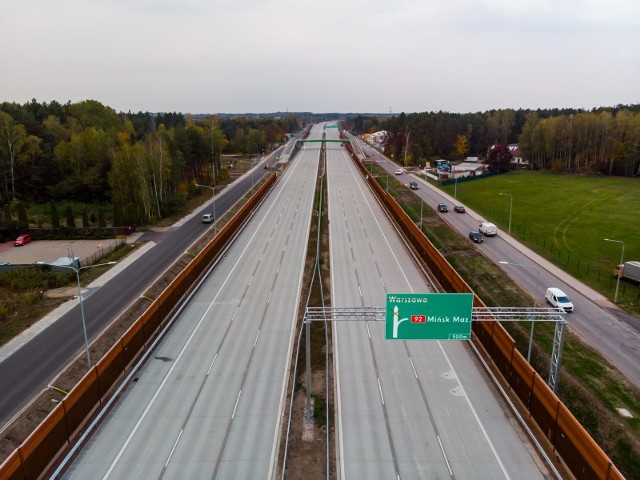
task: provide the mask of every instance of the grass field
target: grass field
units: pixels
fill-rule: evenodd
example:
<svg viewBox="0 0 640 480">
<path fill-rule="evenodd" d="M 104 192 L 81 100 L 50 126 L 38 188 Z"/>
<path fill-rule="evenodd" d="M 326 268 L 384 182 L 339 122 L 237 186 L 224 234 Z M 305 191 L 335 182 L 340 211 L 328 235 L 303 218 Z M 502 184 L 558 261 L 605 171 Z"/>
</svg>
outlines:
<svg viewBox="0 0 640 480">
<path fill-rule="evenodd" d="M 442 188 L 453 197 L 455 189 L 460 201 L 492 221 L 506 232 L 509 226 L 510 197 L 498 195 L 503 193 L 512 195 L 511 234 L 531 248 L 569 273 L 612 299 L 615 291 L 615 279 L 612 274 L 612 269 L 620 260 L 622 244 L 604 241 L 604 237 L 624 241 L 624 260 L 640 260 L 640 179 L 628 178 L 592 177 L 536 172 L 519 171 L 514 173 L 457 183 L 457 188 L 452 184 Z M 638 311 L 640 289 L 631 283 L 621 281 L 619 299 L 625 308 Z"/>
</svg>

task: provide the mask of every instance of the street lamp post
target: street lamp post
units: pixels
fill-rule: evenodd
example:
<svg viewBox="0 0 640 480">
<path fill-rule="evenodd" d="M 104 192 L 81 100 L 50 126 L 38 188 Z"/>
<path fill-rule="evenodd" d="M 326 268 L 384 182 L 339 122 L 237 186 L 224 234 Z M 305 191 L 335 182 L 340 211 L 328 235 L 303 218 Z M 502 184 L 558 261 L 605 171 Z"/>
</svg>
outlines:
<svg viewBox="0 0 640 480">
<path fill-rule="evenodd" d="M 215 189 L 218 188 L 224 187 L 227 185 L 219 185 L 215 186 L 203 185 L 196 183 L 195 186 L 203 188 L 208 188 L 212 190 L 213 218 L 215 223 L 216 219 L 217 221 L 216 212 L 216 208 Z"/>
<path fill-rule="evenodd" d="M 603 240 L 611 242 L 620 243 L 622 244 L 622 249 L 620 263 L 619 265 L 623 266 L 624 250 L 624 242 L 620 240 L 617 240 L 606 238 Z M 620 270 L 618 268 L 618 272 L 616 286 L 614 298 L 614 303 L 617 303 L 617 299 L 618 293 L 621 274 Z"/>
<path fill-rule="evenodd" d="M 254 184 L 254 174 L 253 169 L 256 164 L 259 160 L 257 156 L 256 159 L 255 159 L 252 161 L 250 170 L 251 174 L 252 188 L 251 190 L 253 194 Z"/>
<path fill-rule="evenodd" d="M 116 261 L 103 263 L 81 267 L 77 267 L 62 265 L 54 265 L 46 263 L 44 264 L 52 267 L 63 268 L 69 269 L 74 271 L 76 275 L 78 291 L 78 295 L 80 304 L 82 324 L 84 337 L 85 349 L 87 360 L 87 365 L 89 370 L 91 367 L 91 363 L 88 342 L 88 337 L 82 297 L 81 293 L 80 274 L 81 270 L 103 266 L 116 264 Z"/>
<path fill-rule="evenodd" d="M 499 193 L 500 196 L 509 196 L 510 198 L 510 206 L 509 217 L 508 232 L 510 236 L 511 229 L 512 211 L 513 198 L 512 194 L 504 193 Z"/>
<path fill-rule="evenodd" d="M 533 297 L 534 300 L 533 305 L 534 309 L 536 305 L 535 295 L 538 291 L 540 278 L 540 271 L 537 267 L 530 265 L 526 265 L 514 263 L 506 261 L 499 261 L 500 264 L 526 268 L 531 268 L 536 270 L 537 274 L 536 285 Z M 531 354 L 532 348 L 532 344 L 534 332 L 534 327 L 535 323 L 532 318 L 531 326 L 527 358 L 527 362 L 530 363 Z"/>
</svg>

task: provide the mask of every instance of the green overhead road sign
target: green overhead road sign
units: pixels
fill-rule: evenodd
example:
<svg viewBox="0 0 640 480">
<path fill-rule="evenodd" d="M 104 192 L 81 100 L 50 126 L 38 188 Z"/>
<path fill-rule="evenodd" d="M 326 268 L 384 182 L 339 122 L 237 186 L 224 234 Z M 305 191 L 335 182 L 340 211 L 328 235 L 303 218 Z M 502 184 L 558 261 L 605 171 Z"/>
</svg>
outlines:
<svg viewBox="0 0 640 480">
<path fill-rule="evenodd" d="M 473 304 L 473 293 L 429 293 L 427 294 L 387 294 L 386 311 L 386 339 L 397 339 L 401 340 L 416 339 L 447 340 L 471 340 L 471 324 Z"/>
<path fill-rule="evenodd" d="M 347 143 L 351 141 L 347 139 L 312 139 L 310 140 L 297 140 L 297 142 L 302 143 Z"/>
</svg>

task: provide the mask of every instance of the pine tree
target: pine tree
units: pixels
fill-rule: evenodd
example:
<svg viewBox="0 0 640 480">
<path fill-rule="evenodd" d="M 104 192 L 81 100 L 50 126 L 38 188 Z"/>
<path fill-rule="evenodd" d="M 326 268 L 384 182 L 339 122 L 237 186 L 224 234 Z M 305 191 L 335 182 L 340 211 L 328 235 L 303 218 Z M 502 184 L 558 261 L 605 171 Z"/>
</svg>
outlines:
<svg viewBox="0 0 640 480">
<path fill-rule="evenodd" d="M 66 209 L 66 220 L 67 228 L 75 228 L 75 219 L 73 211 L 71 206 L 69 204 Z"/>
<path fill-rule="evenodd" d="M 24 205 L 21 201 L 17 206 L 18 222 L 18 226 L 19 230 L 23 231 L 28 229 L 29 227 L 28 215 Z"/>
<path fill-rule="evenodd" d="M 106 227 L 106 221 L 104 211 L 102 208 L 99 208 L 98 213 L 98 221 L 99 227 L 103 228 Z"/>
<path fill-rule="evenodd" d="M 50 204 L 51 225 L 53 229 L 57 229 L 60 228 L 60 220 L 56 204 L 53 200 L 49 202 L 51 203 Z"/>
<path fill-rule="evenodd" d="M 82 210 L 82 224 L 83 228 L 89 228 L 90 226 L 88 215 L 85 207 Z"/>
<path fill-rule="evenodd" d="M 113 207 L 113 225 L 114 227 L 121 226 L 124 224 L 123 218 L 123 214 L 122 210 L 118 204 L 114 204 Z"/>
</svg>

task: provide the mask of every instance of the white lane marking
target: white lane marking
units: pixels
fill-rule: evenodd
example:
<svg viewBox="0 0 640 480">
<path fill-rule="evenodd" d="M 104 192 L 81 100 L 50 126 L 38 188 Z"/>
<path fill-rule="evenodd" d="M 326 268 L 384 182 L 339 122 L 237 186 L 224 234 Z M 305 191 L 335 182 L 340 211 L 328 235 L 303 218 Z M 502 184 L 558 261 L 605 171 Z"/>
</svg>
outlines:
<svg viewBox="0 0 640 480">
<path fill-rule="evenodd" d="M 492 442 L 468 396 L 465 391 L 453 366 L 440 341 L 437 341 L 438 344 L 449 366 L 455 377 L 457 383 L 464 397 L 478 424 L 504 475 L 507 480 L 511 478 L 501 460 L 499 455 Z"/>
<path fill-rule="evenodd" d="M 174 362 L 163 379 L 150 401 L 146 407 L 114 459 L 109 468 L 103 477 L 103 480 L 108 478 L 113 471 L 117 463 L 130 443 L 133 437 L 137 432 L 141 424 L 144 420 L 162 391 L 173 371 L 176 367 L 198 331 L 206 316 L 213 306 L 218 295 L 217 294 L 205 311 L 189 337 L 180 351 Z"/>
<path fill-rule="evenodd" d="M 411 284 L 404 271 L 397 256 L 396 255 L 395 251 L 390 244 L 389 240 L 378 220 L 378 218 L 374 212 L 372 207 L 368 199 L 360 182 L 356 182 L 356 184 L 361 193 L 361 196 L 366 204 L 373 218 L 387 245 L 390 252 L 402 274 L 405 280 L 406 284 L 410 286 Z M 349 167 L 352 172 L 356 168 L 351 165 Z"/>
<path fill-rule="evenodd" d="M 240 306 L 238 306 L 235 311 L 233 317 L 232 315 L 231 324 L 235 319 L 239 310 Z"/>
<path fill-rule="evenodd" d="M 438 344 L 451 370 L 452 371 L 468 405 L 472 412 L 502 471 L 506 478 L 511 479 L 503 464 L 480 419 L 464 389 L 454 368 L 449 358 L 444 350 L 440 341 L 437 341 Z M 390 251 L 405 279 L 406 283 L 413 293 L 414 290 L 403 269 L 393 249 L 390 244 L 388 239 L 376 217 L 360 183 L 361 182 L 357 182 L 358 187 L 381 233 L 387 244 Z M 380 381 L 378 378 L 379 387 L 381 390 Z"/>
<path fill-rule="evenodd" d="M 260 334 L 260 330 L 258 330 L 257 335 L 254 342 L 253 347 L 254 349 L 258 341 Z"/>
<path fill-rule="evenodd" d="M 181 430 L 171 450 L 166 462 L 165 463 L 164 468 L 166 469 L 175 450 L 180 439 L 182 434 L 183 434 L 184 429 L 181 429 Z"/>
<path fill-rule="evenodd" d="M 273 290 L 271 290 L 269 294 L 268 301 L 267 299 L 267 304 L 270 304 L 270 301 L 272 296 Z"/>
<path fill-rule="evenodd" d="M 252 275 L 248 283 L 248 286 L 250 286 L 254 277 L 254 275 Z"/>
<path fill-rule="evenodd" d="M 369 327 L 367 322 L 365 322 L 366 330 L 367 328 L 368 338 L 371 339 L 371 336 Z"/>
<path fill-rule="evenodd" d="M 271 211 L 278 203 L 278 199 L 291 179 L 291 174 L 283 185 L 283 189 L 279 191 L 270 207 L 266 211 L 264 216 L 258 225 L 227 276 L 209 305 L 198 322 L 188 339 L 160 384 L 152 398 L 133 428 L 107 471 L 103 477 L 103 480 L 107 479 L 113 471 L 117 463 L 130 443 L 146 416 L 152 407 L 174 369 L 175 369 L 203 322 L 205 317 L 211 309 L 220 295 L 223 289 L 230 279 L 242 259 L 251 245 L 254 239 L 258 234 L 262 226 L 266 221 L 268 216 Z M 297 161 L 294 167 L 294 171 L 300 163 Z"/>
<path fill-rule="evenodd" d="M 362 291 L 360 286 L 358 286 L 359 291 L 361 299 L 363 298 Z"/>
<path fill-rule="evenodd" d="M 283 250 L 281 251 L 285 252 L 286 250 L 287 244 L 285 244 Z"/>
<path fill-rule="evenodd" d="M 277 269 L 276 273 L 279 274 L 281 266 L 281 264 L 279 264 L 277 268 Z"/>
<path fill-rule="evenodd" d="M 212 368 L 215 362 L 218 355 L 218 353 L 217 352 L 214 356 L 212 363 L 211 363 L 209 368 L 206 374 L 207 377 L 209 375 Z"/>
<path fill-rule="evenodd" d="M 453 477 L 453 473 L 444 448 L 439 435 L 437 435 L 438 442 L 440 446 L 442 453 L 448 468 L 451 477 Z"/>
<path fill-rule="evenodd" d="M 231 417 L 232 421 L 234 419 L 236 411 L 239 401 L 242 391 L 243 390 L 240 390 L 237 397 L 234 407 Z"/>
<path fill-rule="evenodd" d="M 379 376 L 377 379 L 379 390 L 380 395 L 383 406 L 385 404 L 383 394 L 381 384 Z"/>
<path fill-rule="evenodd" d="M 415 378 L 418 379 L 418 376 L 413 362 L 411 357 L 409 357 L 409 360 L 411 364 L 414 374 Z"/>
<path fill-rule="evenodd" d="M 332 327 L 332 333 L 334 360 L 333 365 L 334 376 L 335 380 L 334 385 L 334 393 L 336 401 L 337 416 L 338 452 L 338 459 L 340 475 L 340 479 L 346 479 L 344 457 L 345 459 L 344 447 L 342 408 L 340 371 L 338 365 L 340 364 L 338 346 L 338 332 L 339 326 L 337 323 L 334 329 Z M 335 271 L 334 264 L 333 242 L 329 242 L 329 254 L 331 266 L 330 271 L 331 281 L 331 285 L 335 285 L 335 280 L 334 275 Z M 331 218 L 330 214 L 332 210 L 331 191 L 333 188 L 331 182 L 327 181 L 327 187 L 328 191 L 327 200 L 328 208 L 327 208 L 329 219 Z M 331 296 L 332 298 L 332 305 L 336 305 L 335 292 L 332 288 Z M 329 220 L 329 238 L 331 238 L 332 224 Z"/>
</svg>

